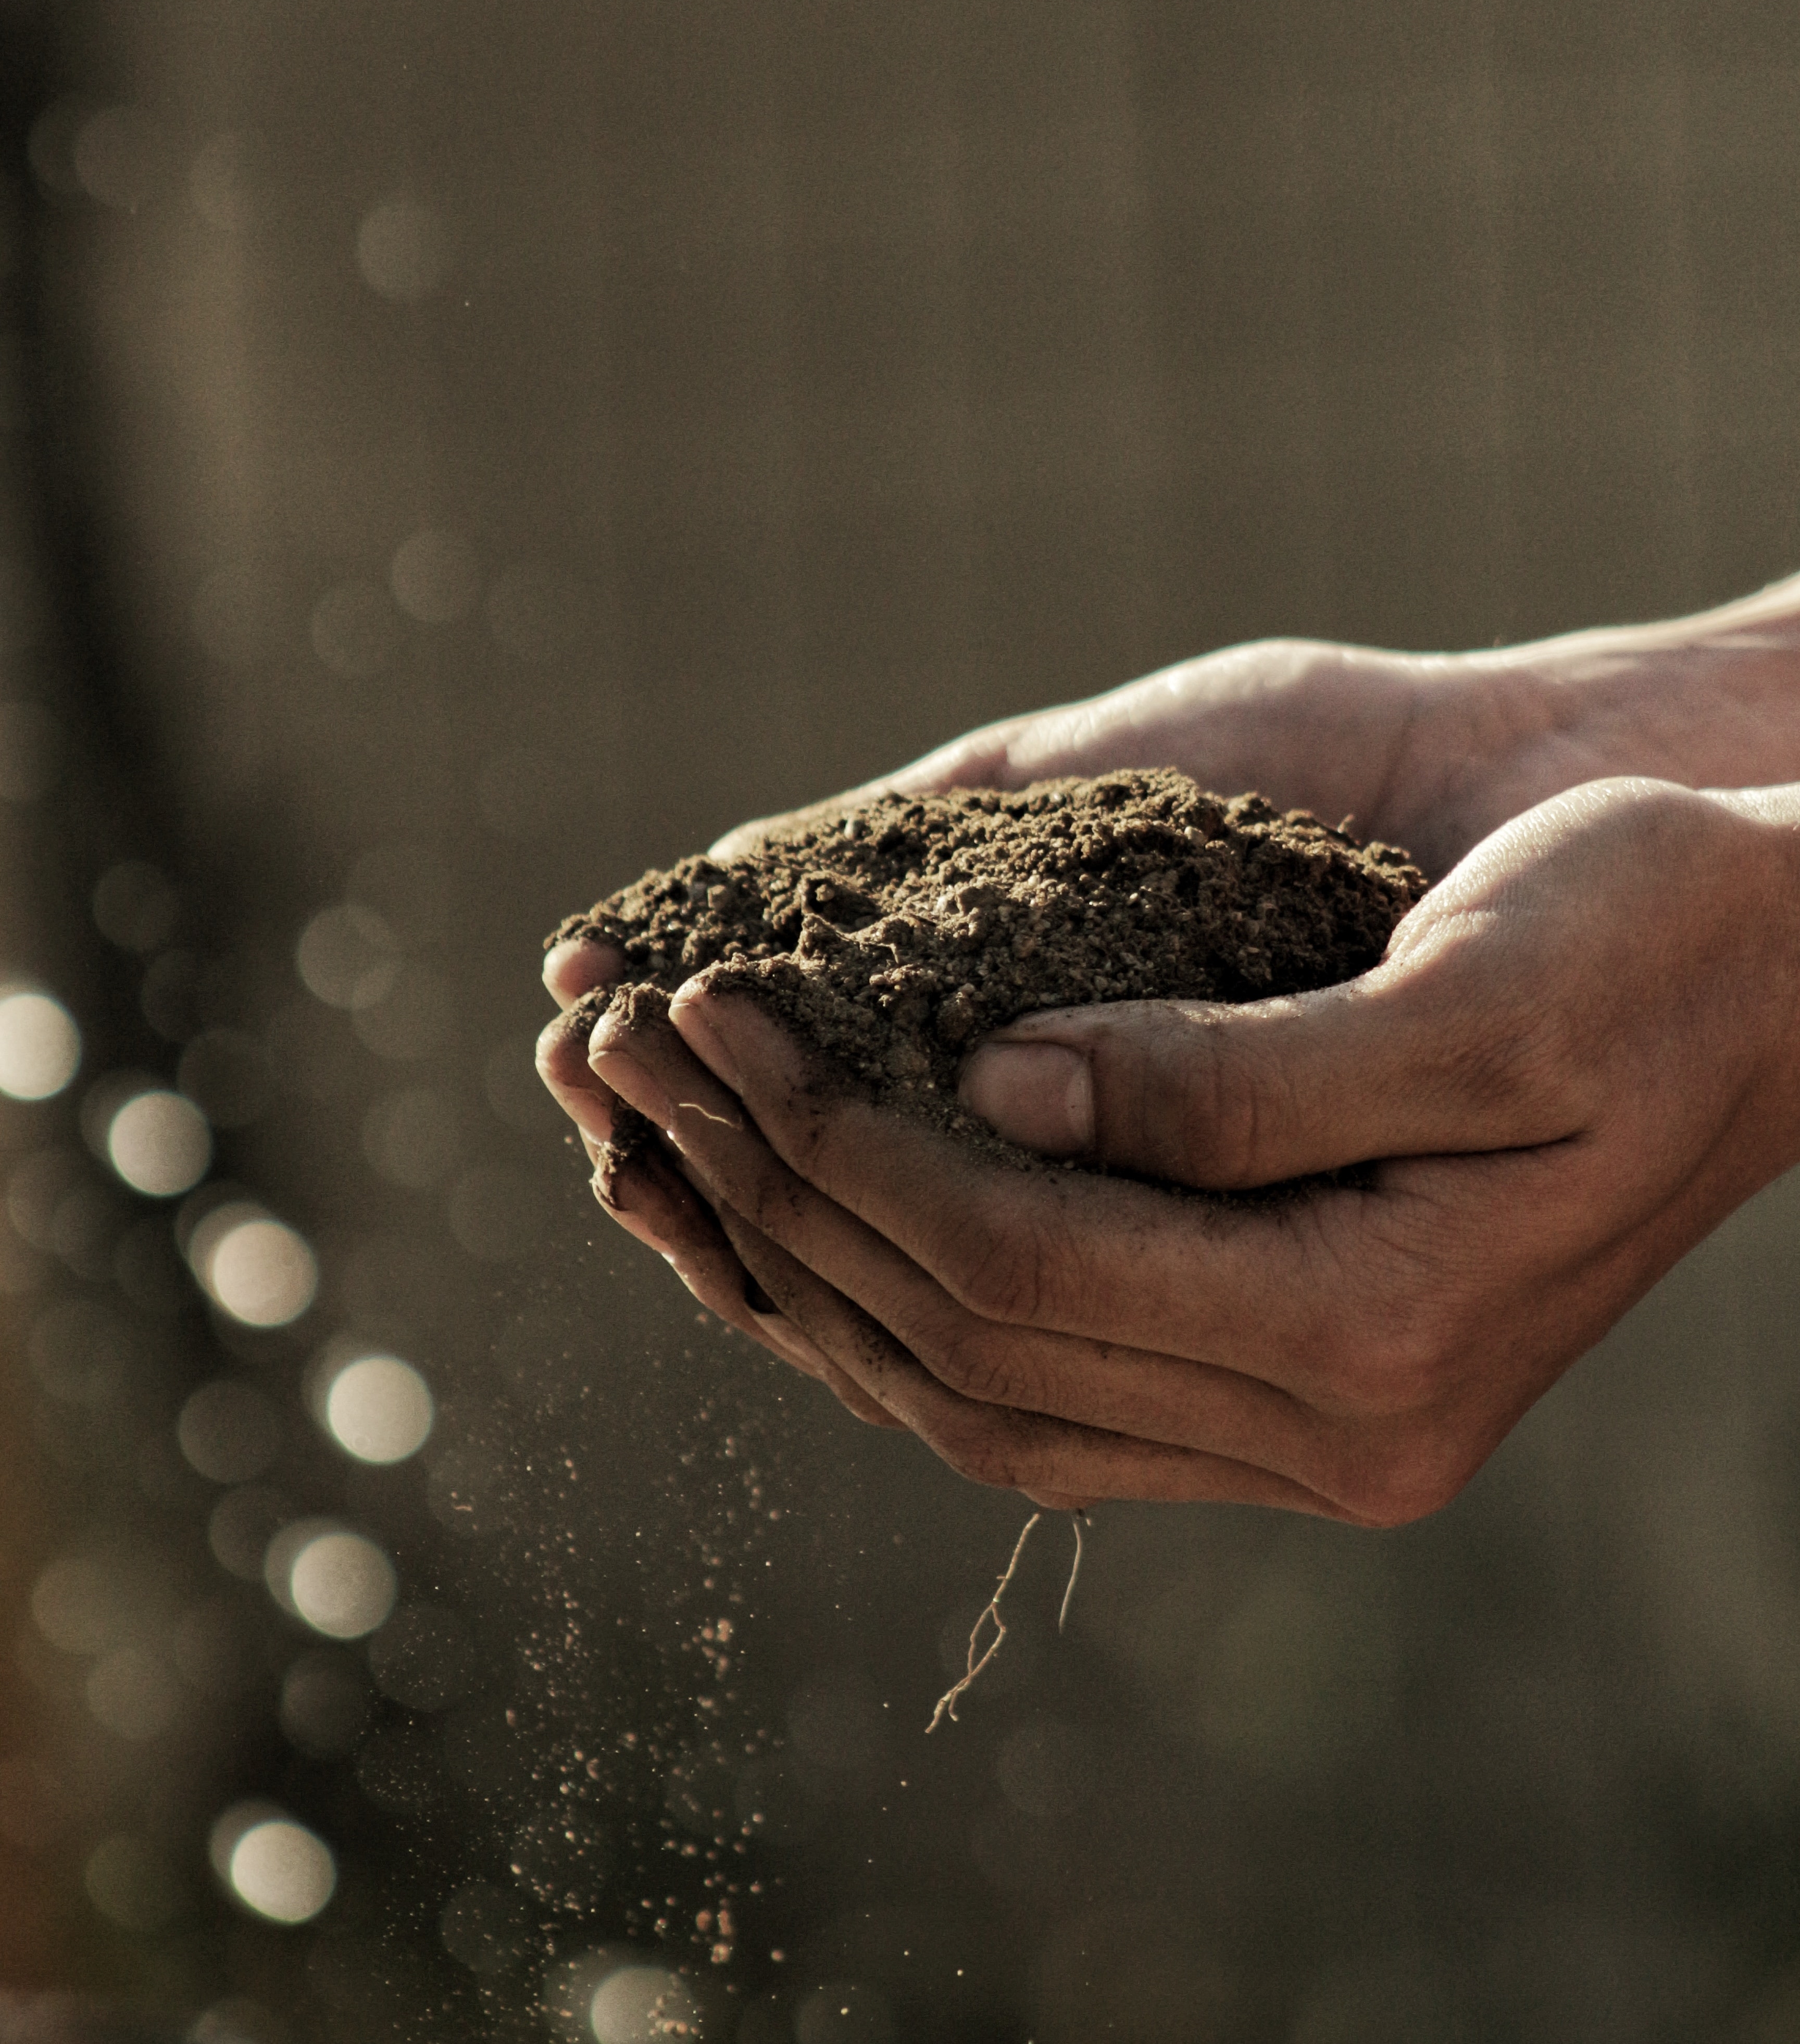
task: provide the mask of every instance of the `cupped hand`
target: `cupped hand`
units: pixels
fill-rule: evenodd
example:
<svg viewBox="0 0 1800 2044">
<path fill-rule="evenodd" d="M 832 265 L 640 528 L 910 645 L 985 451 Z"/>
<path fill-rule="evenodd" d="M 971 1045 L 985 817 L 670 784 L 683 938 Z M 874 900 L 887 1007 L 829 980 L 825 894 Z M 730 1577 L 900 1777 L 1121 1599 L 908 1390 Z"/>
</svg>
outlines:
<svg viewBox="0 0 1800 2044">
<path fill-rule="evenodd" d="M 1085 702 L 1044 711 L 977 731 L 894 774 L 812 809 L 740 827 L 714 845 L 715 855 L 730 858 L 774 831 L 816 819 L 882 788 L 919 792 L 956 785 L 1020 786 L 1036 778 L 1138 764 L 1176 764 L 1216 789 L 1257 786 L 1279 802 L 1350 818 L 1363 832 L 1407 845 L 1434 878 L 1506 819 L 1557 791 L 1610 772 L 1641 771 L 1729 785 L 1800 774 L 1800 721 L 1792 680 L 1800 639 L 1800 585 L 1786 585 L 1695 619 L 1593 632 L 1499 651 L 1446 657 L 1398 655 L 1310 642 L 1259 642 L 1188 662 Z M 613 1218 L 666 1256 L 700 1297 L 786 1359 L 827 1382 L 864 1419 L 884 1412 L 811 1343 L 750 1277 L 712 1208 L 665 1157 L 647 1152 L 607 1180 Z M 544 978 L 562 1012 L 539 1042 L 539 1068 L 552 1092 L 578 1124 L 591 1158 L 611 1128 L 615 1095 L 589 1059 L 589 1024 L 570 1013 L 581 997 L 616 980 L 623 961 L 606 946 L 574 941 L 549 952 Z M 1022 1143 L 1061 1141 L 1055 1079 L 1046 1085 L 1012 1089 L 1008 1127 Z"/>
<path fill-rule="evenodd" d="M 728 979 L 702 976 L 677 996 L 671 1028 L 602 1024 L 591 1048 L 605 1085 L 654 1120 L 736 1273 L 843 1380 L 969 1474 L 1052 1501 L 1105 1496 L 1255 1500 L 1383 1525 L 1411 1520 L 1453 1496 L 1534 1399 L 1690 1246 L 1800 1152 L 1800 1089 L 1789 1069 L 1800 985 L 1794 837 L 1776 798 L 1699 795 L 1663 782 L 1595 783 L 1539 806 L 1488 838 L 1406 918 L 1380 966 L 1341 987 L 1236 1008 L 1171 1001 L 1040 1014 L 988 1040 L 965 1067 L 964 1101 L 1005 1135 L 1096 1170 L 1008 1169 L 928 1126 L 819 1084 L 804 1055 Z M 1357 1174 L 1260 1202 L 1219 1203 L 1169 1186 L 1238 1192 L 1353 1166 Z"/>
<path fill-rule="evenodd" d="M 1178 765 L 1204 785 L 1229 793 L 1257 786 L 1285 805 L 1307 807 L 1328 816 L 1396 814 L 1394 791 L 1436 787 L 1435 774 L 1407 765 L 1405 740 L 1429 697 L 1442 759 L 1465 766 L 1472 750 L 1466 724 L 1486 686 L 1464 683 L 1464 663 L 1309 642 L 1261 641 L 1184 663 L 1084 703 L 1054 709 L 976 732 L 898 772 L 825 801 L 737 827 L 709 848 L 716 859 L 739 857 L 773 834 L 817 822 L 885 790 L 920 793 L 956 786 L 1016 786 L 1053 775 L 1096 774 L 1115 766 Z M 748 1298 L 767 1304 L 704 1202 L 680 1181 L 666 1158 L 644 1152 L 595 1183 L 602 1205 L 628 1231 L 662 1254 L 708 1307 L 831 1387 L 858 1416 L 878 1424 L 888 1417 L 777 1311 L 750 1312 Z M 588 1056 L 590 1016 L 577 1005 L 619 979 L 624 960 L 612 946 L 572 938 L 550 947 L 543 976 L 561 1012 L 541 1034 L 536 1059 L 543 1081 L 575 1124 L 593 1162 L 612 1129 L 615 1095 Z"/>
</svg>

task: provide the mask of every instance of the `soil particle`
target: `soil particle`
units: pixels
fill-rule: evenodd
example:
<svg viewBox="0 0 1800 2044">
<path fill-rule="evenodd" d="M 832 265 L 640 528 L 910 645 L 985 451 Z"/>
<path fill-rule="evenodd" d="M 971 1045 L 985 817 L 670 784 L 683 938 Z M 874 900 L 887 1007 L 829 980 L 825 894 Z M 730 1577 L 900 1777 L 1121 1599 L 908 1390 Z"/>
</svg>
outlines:
<svg viewBox="0 0 1800 2044">
<path fill-rule="evenodd" d="M 965 790 L 916 798 L 892 794 L 772 833 L 754 852 L 722 864 L 700 855 L 643 878 L 562 924 L 548 942 L 581 936 L 616 944 L 627 961 L 622 983 L 585 1004 L 594 1019 L 608 1008 L 635 1016 L 666 1011 L 670 994 L 709 967 L 756 998 L 821 1053 L 820 1084 L 850 1086 L 956 1128 L 1020 1162 L 1042 1162 L 1002 1143 L 954 1105 L 958 1067 L 985 1033 L 1038 1008 L 1172 997 L 1237 1003 L 1334 984 L 1368 969 L 1426 883 L 1403 851 L 1357 840 L 1299 810 L 1283 815 L 1258 794 L 1215 797 L 1172 769 L 1043 782 L 1014 793 Z M 613 1170 L 650 1135 L 632 1115 L 618 1126 Z"/>
</svg>

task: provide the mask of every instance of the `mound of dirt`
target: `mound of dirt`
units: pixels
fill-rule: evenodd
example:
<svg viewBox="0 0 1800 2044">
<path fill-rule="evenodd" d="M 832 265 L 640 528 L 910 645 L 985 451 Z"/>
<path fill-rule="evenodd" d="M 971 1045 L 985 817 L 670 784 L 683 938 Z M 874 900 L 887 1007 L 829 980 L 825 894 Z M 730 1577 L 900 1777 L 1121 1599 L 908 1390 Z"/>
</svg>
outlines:
<svg viewBox="0 0 1800 2044">
<path fill-rule="evenodd" d="M 1257 793 L 1220 798 L 1171 769 L 1042 782 L 1014 793 L 965 790 L 920 797 L 891 795 L 773 833 L 754 852 L 723 864 L 700 855 L 644 878 L 562 924 L 547 943 L 579 936 L 616 945 L 627 962 L 620 984 L 583 1004 L 594 1020 L 609 1006 L 638 1016 L 662 1009 L 681 982 L 709 967 L 728 976 L 817 1048 L 823 1083 L 852 1085 L 1026 1159 L 956 1107 L 958 1066 L 979 1037 L 1034 1009 L 1172 997 L 1234 1003 L 1325 986 L 1368 969 L 1426 883 L 1402 851 L 1357 840 L 1301 811 L 1282 815 Z M 617 1128 L 613 1168 L 650 1133 L 630 1114 Z"/>
</svg>

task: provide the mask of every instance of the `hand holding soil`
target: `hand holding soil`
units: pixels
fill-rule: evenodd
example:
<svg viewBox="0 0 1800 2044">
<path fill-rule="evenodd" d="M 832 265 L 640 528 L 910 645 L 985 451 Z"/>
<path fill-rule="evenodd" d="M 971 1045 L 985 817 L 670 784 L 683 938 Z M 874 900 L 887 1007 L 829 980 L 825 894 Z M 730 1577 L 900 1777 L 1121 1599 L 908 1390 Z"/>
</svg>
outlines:
<svg viewBox="0 0 1800 2044">
<path fill-rule="evenodd" d="M 593 1141 L 622 1097 L 666 1131 L 681 1168 L 647 1157 L 622 1220 L 667 1253 L 701 1299 L 834 1386 L 858 1412 L 910 1426 L 960 1470 L 1053 1504 L 1107 1495 L 1255 1500 L 1378 1524 L 1411 1519 L 1452 1496 L 1532 1401 L 1682 1253 L 1800 1152 L 1800 1104 L 1788 1072 L 1795 995 L 1794 804 L 1784 791 L 1732 797 L 1623 778 L 1543 801 L 1484 840 L 1400 923 L 1383 962 L 1348 984 L 1231 1007 L 1211 1002 L 1116 1002 L 1033 1016 L 987 1039 L 961 1069 L 961 1103 L 1015 1143 L 1176 1185 L 1229 1191 L 1364 1166 L 1360 1176 L 1286 1200 L 1227 1207 L 1096 1171 L 1019 1171 L 920 1119 L 817 1087 L 804 1054 L 758 1003 L 716 978 L 683 987 L 668 1020 L 612 1016 L 594 1031 L 591 1080 L 564 1025 L 546 1033 L 546 1075 Z M 1188 701 L 1188 740 L 1239 745 L 1259 701 L 1268 748 L 1257 778 L 1284 800 L 1363 790 L 1380 825 L 1450 856 L 1492 809 L 1563 774 L 1687 750 L 1702 768 L 1780 765 L 1794 746 L 1775 690 L 1794 659 L 1754 607 L 1645 634 L 1630 675 L 1605 636 L 1534 650 L 1543 667 L 1512 701 L 1470 669 L 1319 649 L 1276 648 L 1253 686 L 1250 648 L 1226 658 L 1229 688 Z M 930 770 L 942 779 L 1000 778 L 1010 762 L 1067 765 L 1054 733 L 1086 728 L 1105 766 L 1131 743 L 1175 751 L 1150 680 L 1110 699 L 962 742 Z M 1311 766 L 1282 710 L 1307 696 L 1368 745 Z M 548 975 L 563 998 L 618 970 L 594 949 L 553 955 Z"/>
</svg>

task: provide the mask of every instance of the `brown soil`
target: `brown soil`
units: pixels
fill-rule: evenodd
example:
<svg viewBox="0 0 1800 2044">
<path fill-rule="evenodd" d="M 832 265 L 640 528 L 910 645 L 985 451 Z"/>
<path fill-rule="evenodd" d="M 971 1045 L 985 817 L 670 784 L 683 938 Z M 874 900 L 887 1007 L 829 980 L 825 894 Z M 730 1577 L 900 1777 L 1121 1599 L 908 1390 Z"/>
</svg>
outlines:
<svg viewBox="0 0 1800 2044">
<path fill-rule="evenodd" d="M 918 799 L 892 795 L 774 832 L 754 853 L 723 864 L 700 855 L 643 878 L 561 925 L 549 942 L 582 936 L 616 944 L 627 960 L 623 983 L 584 1004 L 595 1018 L 609 1005 L 635 1015 L 660 1011 L 685 980 L 711 966 L 741 986 L 822 1052 L 821 1083 L 854 1086 L 1036 1164 L 956 1108 L 957 1071 L 969 1049 L 987 1032 L 1038 1008 L 1170 997 L 1235 1003 L 1333 984 L 1371 967 L 1426 882 L 1401 851 L 1358 840 L 1297 810 L 1284 816 L 1258 794 L 1219 798 L 1172 770 L 1044 782 L 1015 793 L 965 790 Z M 648 1137 L 648 1126 L 628 1115 L 618 1126 L 613 1168 Z"/>
</svg>

